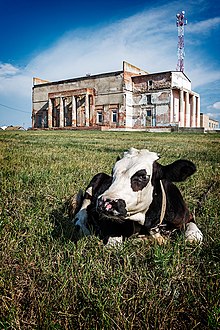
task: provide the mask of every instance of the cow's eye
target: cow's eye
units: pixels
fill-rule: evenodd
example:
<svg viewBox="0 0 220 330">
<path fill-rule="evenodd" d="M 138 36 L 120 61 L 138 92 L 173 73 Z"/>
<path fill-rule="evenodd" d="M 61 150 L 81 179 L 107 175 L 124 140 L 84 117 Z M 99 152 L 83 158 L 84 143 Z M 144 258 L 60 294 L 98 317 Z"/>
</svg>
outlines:
<svg viewBox="0 0 220 330">
<path fill-rule="evenodd" d="M 147 178 L 147 176 L 142 174 L 137 176 L 139 177 L 138 178 L 142 180 L 146 180 Z"/>
<path fill-rule="evenodd" d="M 144 169 L 136 172 L 131 178 L 131 186 L 132 190 L 136 192 L 137 191 L 142 190 L 147 185 L 149 181 L 149 177 L 145 169 Z"/>
<path fill-rule="evenodd" d="M 147 175 L 146 170 L 140 170 L 136 172 L 134 176 L 137 176 L 138 178 L 145 179 L 147 178 Z"/>
</svg>

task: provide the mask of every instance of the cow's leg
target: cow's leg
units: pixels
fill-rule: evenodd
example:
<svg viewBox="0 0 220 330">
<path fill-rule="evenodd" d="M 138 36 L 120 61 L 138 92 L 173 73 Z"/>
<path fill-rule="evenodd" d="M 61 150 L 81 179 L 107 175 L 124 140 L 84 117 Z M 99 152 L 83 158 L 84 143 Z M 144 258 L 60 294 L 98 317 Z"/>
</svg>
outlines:
<svg viewBox="0 0 220 330">
<path fill-rule="evenodd" d="M 82 209 L 76 214 L 74 222 L 75 228 L 80 237 L 85 236 L 89 236 L 91 233 L 89 229 L 88 228 L 87 223 L 88 217 L 86 209 Z"/>
<path fill-rule="evenodd" d="M 82 202 L 82 205 L 80 209 L 76 214 L 74 218 L 74 222 L 75 228 L 78 233 L 78 234 L 81 238 L 83 236 L 87 236 L 91 235 L 88 224 L 88 217 L 87 208 L 91 203 L 92 187 L 89 187 L 86 191 L 85 197 Z"/>
<path fill-rule="evenodd" d="M 185 234 L 186 242 L 195 243 L 193 242 L 198 243 L 202 242 L 203 238 L 203 234 L 202 233 L 194 222 L 190 222 L 186 224 L 186 229 Z"/>
</svg>

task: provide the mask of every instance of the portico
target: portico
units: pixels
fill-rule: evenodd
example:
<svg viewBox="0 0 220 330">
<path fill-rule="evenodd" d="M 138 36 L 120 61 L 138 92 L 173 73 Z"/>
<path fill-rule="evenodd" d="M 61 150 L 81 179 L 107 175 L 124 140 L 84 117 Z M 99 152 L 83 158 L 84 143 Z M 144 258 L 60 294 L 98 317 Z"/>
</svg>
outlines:
<svg viewBox="0 0 220 330">
<path fill-rule="evenodd" d="M 188 90 L 182 89 L 174 89 L 172 92 L 172 98 L 170 116 L 170 123 L 173 124 L 177 125 L 180 127 L 200 127 L 200 99 L 199 94 L 196 93 Z"/>
<path fill-rule="evenodd" d="M 47 117 L 48 121 L 48 128 L 58 127 L 62 128 L 66 127 L 89 126 L 93 124 L 92 121 L 94 110 L 94 98 L 95 94 L 94 89 L 86 88 L 81 89 L 77 89 L 73 90 L 48 93 L 48 113 Z"/>
</svg>

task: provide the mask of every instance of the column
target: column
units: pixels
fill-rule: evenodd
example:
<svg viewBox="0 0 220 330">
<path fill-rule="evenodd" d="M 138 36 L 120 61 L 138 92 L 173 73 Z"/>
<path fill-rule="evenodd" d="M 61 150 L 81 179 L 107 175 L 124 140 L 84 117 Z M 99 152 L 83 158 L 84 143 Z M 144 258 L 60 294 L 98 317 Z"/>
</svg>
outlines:
<svg viewBox="0 0 220 330">
<path fill-rule="evenodd" d="M 76 99 L 74 95 L 72 97 L 72 127 L 76 127 Z"/>
<path fill-rule="evenodd" d="M 200 127 L 200 98 L 199 96 L 195 98 L 197 99 L 196 106 L 196 127 Z"/>
<path fill-rule="evenodd" d="M 177 90 L 173 91 L 173 108 L 174 106 L 173 115 L 173 120 L 174 124 L 179 124 L 179 117 L 180 101 L 180 93 L 179 91 L 177 95 L 177 91 L 175 91 Z"/>
<path fill-rule="evenodd" d="M 152 126 L 155 127 L 157 123 L 156 120 L 156 105 L 154 105 L 154 107 L 152 109 Z"/>
<path fill-rule="evenodd" d="M 179 112 L 180 110 L 179 115 L 179 125 L 180 127 L 184 127 L 184 94 L 183 90 L 180 90 L 180 98 L 179 102 L 180 102 Z"/>
<path fill-rule="evenodd" d="M 52 114 L 53 106 L 52 101 L 49 97 L 48 104 L 48 128 L 52 128 Z"/>
<path fill-rule="evenodd" d="M 89 97 L 88 93 L 86 93 L 85 98 L 85 126 L 89 126 Z"/>
<path fill-rule="evenodd" d="M 186 92 L 185 103 L 185 127 L 190 127 L 190 111 L 189 96 L 189 92 Z"/>
<path fill-rule="evenodd" d="M 64 110 L 63 103 L 63 99 L 64 98 L 60 97 L 60 128 L 63 128 L 64 126 Z"/>
<path fill-rule="evenodd" d="M 94 95 L 91 95 L 91 99 L 89 100 L 91 100 L 90 105 L 90 123 L 93 127 L 94 125 L 96 122 L 96 121 L 94 117 L 95 111 L 95 99 Z"/>
<path fill-rule="evenodd" d="M 196 127 L 196 98 L 194 94 L 192 97 L 192 108 L 191 119 L 192 117 L 191 121 L 191 125 L 192 127 Z"/>
<path fill-rule="evenodd" d="M 171 89 L 170 104 L 170 121 L 169 119 L 170 123 L 173 123 L 174 121 L 174 104 L 173 99 L 174 95 L 173 97 L 173 92 Z"/>
<path fill-rule="evenodd" d="M 66 127 L 67 125 L 67 117 L 66 119 L 67 115 L 67 110 L 66 105 L 67 101 L 66 103 L 66 98 L 63 98 L 63 111 L 64 117 L 63 126 Z"/>
</svg>

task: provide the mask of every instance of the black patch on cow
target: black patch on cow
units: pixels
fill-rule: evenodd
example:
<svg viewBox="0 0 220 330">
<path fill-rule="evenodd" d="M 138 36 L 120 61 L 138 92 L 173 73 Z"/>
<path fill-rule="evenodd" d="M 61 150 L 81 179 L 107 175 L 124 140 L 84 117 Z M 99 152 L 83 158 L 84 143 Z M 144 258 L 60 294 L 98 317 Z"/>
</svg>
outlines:
<svg viewBox="0 0 220 330">
<path fill-rule="evenodd" d="M 141 190 L 145 187 L 146 187 L 149 181 L 149 176 L 147 176 L 147 173 L 145 169 L 144 169 L 137 171 L 131 178 L 131 187 L 134 192 L 140 191 Z"/>
</svg>

